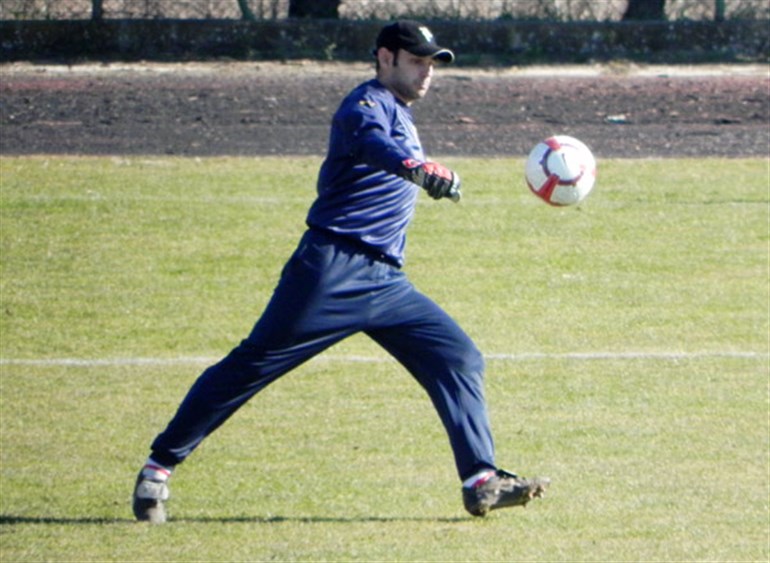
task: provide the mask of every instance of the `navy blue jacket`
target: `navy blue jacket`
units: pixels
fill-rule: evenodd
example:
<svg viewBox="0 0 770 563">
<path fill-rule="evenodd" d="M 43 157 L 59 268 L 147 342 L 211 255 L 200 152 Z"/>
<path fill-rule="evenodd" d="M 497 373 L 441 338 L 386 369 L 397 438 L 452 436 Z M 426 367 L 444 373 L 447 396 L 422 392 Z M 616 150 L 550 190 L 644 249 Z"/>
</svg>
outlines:
<svg viewBox="0 0 770 563">
<path fill-rule="evenodd" d="M 413 216 L 420 187 L 396 175 L 402 163 L 405 159 L 425 160 L 410 109 L 398 99 L 377 80 L 373 79 L 358 86 L 343 100 L 332 121 L 328 152 L 319 172 L 317 187 L 317 198 L 309 210 L 307 224 L 312 227 L 328 230 L 361 243 L 384 255 L 399 265 L 403 265 L 407 227 Z"/>
</svg>

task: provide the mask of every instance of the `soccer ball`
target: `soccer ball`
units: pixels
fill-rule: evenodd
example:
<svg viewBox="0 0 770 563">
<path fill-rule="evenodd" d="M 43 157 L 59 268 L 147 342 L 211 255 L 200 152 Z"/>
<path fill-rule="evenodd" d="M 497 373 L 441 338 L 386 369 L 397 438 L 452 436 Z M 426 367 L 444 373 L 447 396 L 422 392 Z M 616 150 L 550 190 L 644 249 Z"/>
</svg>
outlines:
<svg viewBox="0 0 770 563">
<path fill-rule="evenodd" d="M 530 153 L 527 159 L 525 173 L 527 184 L 533 193 L 551 205 L 558 206 L 576 205 L 586 198 L 593 188 L 596 177 L 596 164 L 594 156 L 588 147 L 577 139 L 564 135 L 557 135 L 548 138 L 536 145 Z"/>
</svg>

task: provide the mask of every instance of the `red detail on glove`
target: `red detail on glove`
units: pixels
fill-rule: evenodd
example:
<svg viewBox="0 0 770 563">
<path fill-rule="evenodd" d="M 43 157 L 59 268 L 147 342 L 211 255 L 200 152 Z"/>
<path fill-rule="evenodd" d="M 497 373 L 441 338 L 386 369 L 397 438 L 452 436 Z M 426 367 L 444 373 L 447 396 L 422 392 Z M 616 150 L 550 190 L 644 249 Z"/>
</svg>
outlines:
<svg viewBox="0 0 770 563">
<path fill-rule="evenodd" d="M 430 175 L 437 176 L 441 178 L 445 179 L 451 182 L 453 178 L 453 173 L 447 168 L 437 163 L 433 162 L 425 162 L 422 166 L 426 173 Z"/>
</svg>

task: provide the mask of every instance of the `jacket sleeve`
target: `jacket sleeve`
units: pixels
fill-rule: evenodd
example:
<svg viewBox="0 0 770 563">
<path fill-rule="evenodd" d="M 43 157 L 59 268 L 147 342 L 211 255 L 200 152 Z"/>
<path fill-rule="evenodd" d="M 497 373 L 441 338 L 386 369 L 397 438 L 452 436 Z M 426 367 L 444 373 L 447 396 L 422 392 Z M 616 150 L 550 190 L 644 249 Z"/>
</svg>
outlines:
<svg viewBox="0 0 770 563">
<path fill-rule="evenodd" d="M 362 163 L 389 173 L 398 174 L 404 161 L 415 156 L 410 154 L 394 138 L 392 134 L 393 127 L 392 122 L 393 116 L 389 114 L 379 101 L 372 101 L 365 98 L 350 106 L 343 115 L 343 125 L 349 145 L 349 152 L 354 159 Z"/>
</svg>

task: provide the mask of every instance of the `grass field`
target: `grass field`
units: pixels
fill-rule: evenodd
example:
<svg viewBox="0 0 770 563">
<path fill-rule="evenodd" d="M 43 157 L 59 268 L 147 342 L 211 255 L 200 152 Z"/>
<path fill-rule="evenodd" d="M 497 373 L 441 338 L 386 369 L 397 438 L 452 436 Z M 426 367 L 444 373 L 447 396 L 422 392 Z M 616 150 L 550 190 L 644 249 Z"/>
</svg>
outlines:
<svg viewBox="0 0 770 563">
<path fill-rule="evenodd" d="M 580 208 L 556 209 L 541 203 L 522 186 L 520 160 L 447 159 L 465 179 L 465 200 L 459 205 L 422 198 L 410 235 L 407 270 L 413 282 L 446 308 L 475 339 L 488 358 L 487 391 L 500 465 L 522 473 L 548 475 L 554 480 L 549 496 L 527 508 L 497 512 L 482 521 L 465 515 L 447 441 L 426 396 L 397 364 L 362 336 L 348 340 L 265 390 L 208 440 L 173 477 L 170 524 L 155 527 L 133 522 L 129 505 L 133 480 L 154 435 L 159 432 L 198 373 L 242 338 L 258 316 L 300 234 L 312 194 L 319 159 L 29 158 L 0 157 L 0 463 L 0 561 L 768 561 L 770 555 L 769 263 L 770 173 L 767 160 L 605 160 L 595 192 Z"/>
</svg>

